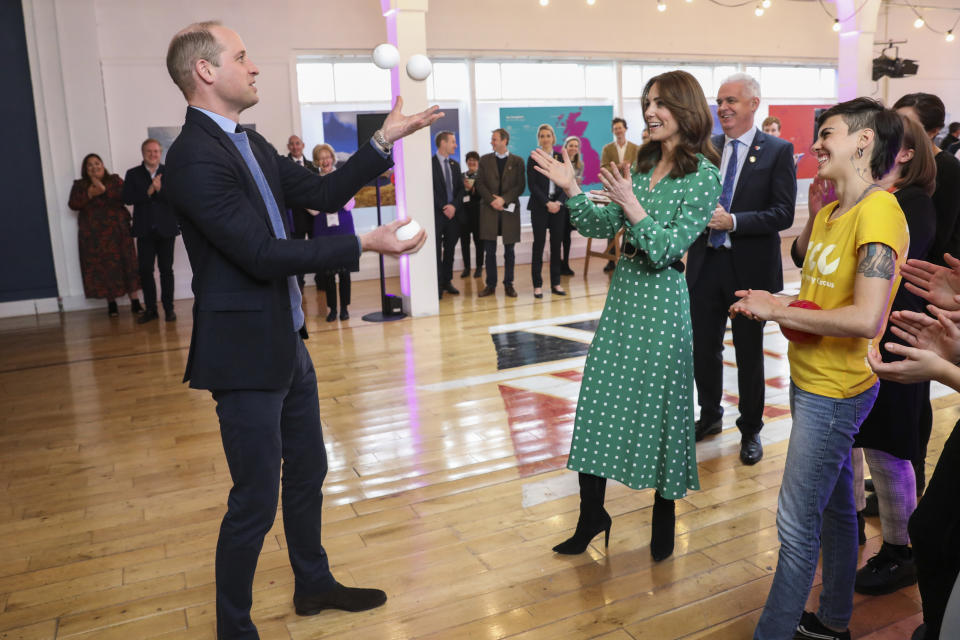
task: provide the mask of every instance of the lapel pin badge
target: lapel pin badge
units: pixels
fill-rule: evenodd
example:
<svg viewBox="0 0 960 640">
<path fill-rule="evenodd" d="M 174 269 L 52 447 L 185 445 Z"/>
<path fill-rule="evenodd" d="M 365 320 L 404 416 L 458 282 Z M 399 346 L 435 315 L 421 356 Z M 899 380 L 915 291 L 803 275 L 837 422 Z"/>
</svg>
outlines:
<svg viewBox="0 0 960 640">
<path fill-rule="evenodd" d="M 749 162 L 754 163 L 756 162 L 756 157 L 754 156 L 750 156 L 749 158 Z"/>
</svg>

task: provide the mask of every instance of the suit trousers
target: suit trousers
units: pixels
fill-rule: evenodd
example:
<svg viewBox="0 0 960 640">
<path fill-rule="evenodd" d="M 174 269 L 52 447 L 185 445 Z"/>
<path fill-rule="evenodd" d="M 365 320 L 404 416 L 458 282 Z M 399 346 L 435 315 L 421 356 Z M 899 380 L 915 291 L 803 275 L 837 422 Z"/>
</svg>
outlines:
<svg viewBox="0 0 960 640">
<path fill-rule="evenodd" d="M 145 306 L 148 311 L 157 312 L 157 292 L 154 277 L 154 263 L 156 262 L 160 275 L 161 301 L 165 312 L 169 313 L 173 311 L 174 289 L 173 261 L 175 242 L 176 237 L 162 237 L 154 231 L 148 235 L 136 238 L 138 259 L 138 266 Z"/>
<path fill-rule="evenodd" d="M 327 471 L 327 460 L 321 429 L 316 375 L 312 361 L 302 341 L 298 337 L 295 366 L 289 386 L 276 390 L 214 390 L 222 440 L 233 484 L 220 530 L 215 561 L 216 589 L 217 637 L 222 640 L 246 640 L 259 638 L 250 616 L 253 579 L 264 538 L 275 521 L 279 491 L 282 499 L 284 528 L 290 561 L 295 578 L 295 594 L 304 595 L 320 592 L 334 585 L 325 550 L 321 544 L 322 484 Z"/>
<path fill-rule="evenodd" d="M 543 287 L 542 271 L 543 255 L 548 229 L 550 240 L 550 261 L 549 266 L 551 287 L 561 285 L 561 248 L 565 230 L 565 221 L 562 211 L 557 213 L 551 213 L 544 207 L 535 207 L 530 210 L 534 238 L 533 242 L 531 262 L 531 271 L 533 288 L 539 288 Z"/>
<path fill-rule="evenodd" d="M 921 595 L 924 621 L 927 626 L 926 638 L 933 639 L 944 636 L 940 633 L 944 615 L 954 585 L 960 572 L 960 512 L 957 508 L 957 496 L 960 492 L 960 422 L 958 422 L 943 447 L 937 464 L 926 489 L 909 521 L 909 533 L 917 569 L 918 587 Z"/>
<path fill-rule="evenodd" d="M 562 265 L 569 269 L 569 264 L 572 242 L 572 236 L 573 226 L 570 219 L 570 213 L 568 207 L 563 207 L 558 215 L 562 216 L 563 223 L 562 232 Z"/>
<path fill-rule="evenodd" d="M 344 270 L 337 273 L 329 273 L 323 276 L 323 279 L 327 306 L 332 310 L 338 309 L 337 298 L 338 290 L 337 281 L 339 277 L 339 303 L 342 309 L 346 309 L 351 302 L 351 277 L 349 271 Z"/>
<path fill-rule="evenodd" d="M 295 229 L 290 236 L 291 239 L 311 239 L 315 236 L 312 230 L 297 232 Z M 305 282 L 305 274 L 297 274 L 297 281 L 302 292 Z M 319 273 L 314 275 L 315 286 L 319 287 L 323 281 L 324 276 Z"/>
<path fill-rule="evenodd" d="M 485 255 L 486 285 L 490 287 L 495 287 L 497 283 L 497 263 L 496 258 L 497 244 L 497 240 L 484 240 Z M 503 281 L 505 285 L 512 285 L 514 277 L 514 268 L 515 256 L 514 247 L 515 243 L 504 244 L 504 279 Z"/>
<path fill-rule="evenodd" d="M 471 268 L 470 248 L 471 236 L 474 244 L 474 251 L 477 269 L 483 268 L 484 258 L 483 242 L 479 236 L 479 207 L 464 206 L 464 218 L 461 223 L 460 228 L 460 245 L 462 258 L 465 270 Z"/>
<path fill-rule="evenodd" d="M 456 216 L 450 219 L 443 215 L 437 215 L 435 219 L 435 229 L 438 285 L 442 287 L 450 283 L 453 276 L 453 266 L 455 250 L 460 237 L 460 224 Z"/>
<path fill-rule="evenodd" d="M 698 277 L 690 293 L 694 356 L 694 370 L 701 420 L 709 424 L 723 417 L 721 403 L 723 380 L 723 343 L 728 317 L 728 309 L 737 299 L 734 293 L 739 287 L 734 269 L 731 250 L 708 248 Z M 762 348 L 763 323 L 738 316 L 731 321 L 737 369 L 740 416 L 737 420 L 737 425 L 743 435 L 754 435 L 762 429 L 765 396 L 764 363 Z"/>
</svg>

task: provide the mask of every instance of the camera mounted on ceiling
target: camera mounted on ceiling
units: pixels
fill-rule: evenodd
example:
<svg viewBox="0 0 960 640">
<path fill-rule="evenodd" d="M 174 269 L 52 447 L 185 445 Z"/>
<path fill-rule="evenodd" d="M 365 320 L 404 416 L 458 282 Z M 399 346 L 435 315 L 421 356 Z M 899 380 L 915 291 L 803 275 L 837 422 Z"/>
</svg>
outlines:
<svg viewBox="0 0 960 640">
<path fill-rule="evenodd" d="M 894 45 L 907 42 L 905 41 L 896 42 L 891 41 L 887 43 L 874 43 L 880 45 L 887 44 L 882 50 L 880 56 L 874 59 L 872 63 L 872 80 L 876 81 L 883 77 L 898 78 L 917 75 L 918 67 L 916 60 L 906 59 L 899 58 L 899 47 Z M 887 52 L 893 50 L 893 57 L 887 55 Z"/>
</svg>

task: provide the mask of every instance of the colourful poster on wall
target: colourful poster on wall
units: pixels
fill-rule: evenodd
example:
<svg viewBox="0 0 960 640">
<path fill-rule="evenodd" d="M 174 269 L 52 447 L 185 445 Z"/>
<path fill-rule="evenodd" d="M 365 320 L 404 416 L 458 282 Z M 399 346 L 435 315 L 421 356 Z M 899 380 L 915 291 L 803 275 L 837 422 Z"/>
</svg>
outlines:
<svg viewBox="0 0 960 640">
<path fill-rule="evenodd" d="M 510 151 L 526 160 L 537 145 L 537 129 L 542 124 L 549 124 L 554 128 L 557 138 L 555 150 L 559 152 L 565 138 L 572 136 L 580 137 L 584 168 L 584 189 L 601 188 L 598 177 L 602 147 L 613 140 L 611 129 L 613 106 L 550 106 L 546 107 L 513 107 L 500 109 L 500 124 L 510 135 Z"/>
<path fill-rule="evenodd" d="M 813 137 L 815 128 L 816 110 L 827 108 L 832 105 L 770 105 L 768 115 L 776 117 L 781 121 L 781 138 L 793 143 L 795 155 L 797 159 L 797 179 L 811 179 L 815 177 L 817 170 L 817 162 L 810 149 L 814 141 Z"/>
</svg>

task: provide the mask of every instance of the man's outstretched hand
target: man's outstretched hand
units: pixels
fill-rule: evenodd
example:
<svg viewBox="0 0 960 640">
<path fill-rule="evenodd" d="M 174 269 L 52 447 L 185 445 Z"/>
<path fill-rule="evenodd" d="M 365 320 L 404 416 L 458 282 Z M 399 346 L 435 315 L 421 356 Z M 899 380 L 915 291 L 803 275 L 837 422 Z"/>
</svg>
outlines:
<svg viewBox="0 0 960 640">
<path fill-rule="evenodd" d="M 399 240 L 395 234 L 398 228 L 410 222 L 410 218 L 405 220 L 399 220 L 377 227 L 373 230 L 360 236 L 362 251 L 373 251 L 385 255 L 395 257 L 406 254 L 417 253 L 427 240 L 427 232 L 422 229 L 409 240 Z"/>
<path fill-rule="evenodd" d="M 394 107 L 387 116 L 381 129 L 387 142 L 392 143 L 420 129 L 428 126 L 443 117 L 444 113 L 439 111 L 439 106 L 435 105 L 417 114 L 405 115 L 401 113 L 403 102 L 402 97 L 397 96 Z"/>
</svg>

